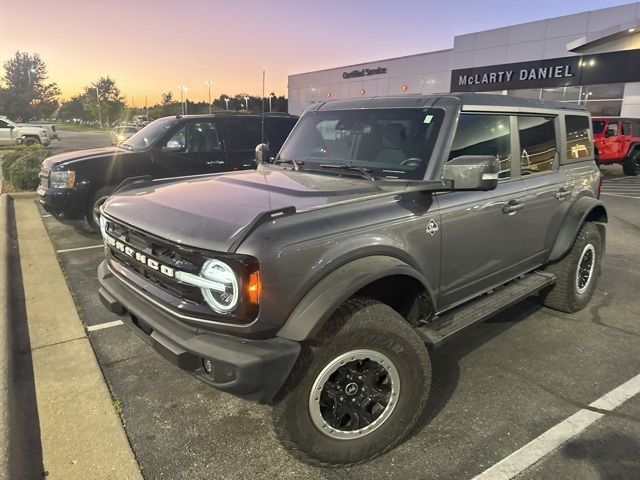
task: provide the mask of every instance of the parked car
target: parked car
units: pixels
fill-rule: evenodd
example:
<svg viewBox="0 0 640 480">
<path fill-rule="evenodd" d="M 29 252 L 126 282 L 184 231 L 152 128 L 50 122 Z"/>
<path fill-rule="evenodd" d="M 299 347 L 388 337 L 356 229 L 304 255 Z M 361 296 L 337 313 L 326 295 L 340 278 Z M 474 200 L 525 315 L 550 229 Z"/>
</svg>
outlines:
<svg viewBox="0 0 640 480">
<path fill-rule="evenodd" d="M 44 126 L 15 123 L 5 117 L 0 117 L 0 145 L 10 145 L 23 144 L 28 145 L 41 144 L 45 146 L 49 145 L 51 141 L 49 128 Z"/>
<path fill-rule="evenodd" d="M 586 307 L 596 287 L 605 241 L 606 208 L 598 199 L 601 174 L 594 161 L 590 117 L 582 105 L 473 93 L 334 101 L 313 105 L 303 115 L 272 164 L 263 162 L 271 156 L 267 145 L 257 146 L 257 171 L 127 183 L 104 203 L 100 219 L 106 257 L 98 271 L 101 301 L 146 342 L 171 362 L 213 387 L 250 400 L 273 404 L 275 432 L 295 457 L 317 465 L 356 464 L 391 450 L 410 434 L 425 406 L 431 384 L 430 351 L 469 327 L 530 296 L 539 294 L 545 306 L 570 313 Z"/>
<path fill-rule="evenodd" d="M 127 177 L 146 176 L 159 178 L 211 173 L 255 168 L 254 149 L 256 143 L 261 141 L 262 125 L 260 116 L 235 113 L 218 113 L 211 115 L 195 115 L 168 117 L 156 120 L 136 133 L 117 147 L 103 148 L 64 153 L 49 157 L 43 162 L 40 177 L 40 184 L 37 191 L 39 200 L 46 210 L 62 221 L 86 226 L 94 231 L 97 227 L 93 212 L 94 204 L 107 196 Z M 264 116 L 264 138 L 275 150 L 279 149 L 297 120 L 295 116 L 279 114 L 269 114 Z"/>
<path fill-rule="evenodd" d="M 611 117 L 593 117 L 592 122 L 596 155 L 596 159 L 599 164 L 621 164 L 625 175 L 636 176 L 640 175 L 640 119 Z"/>
<path fill-rule="evenodd" d="M 119 126 L 121 127 L 116 127 L 111 130 L 110 135 L 112 145 L 119 145 L 123 143 L 134 134 L 139 130 L 139 129 L 134 126 Z"/>
</svg>

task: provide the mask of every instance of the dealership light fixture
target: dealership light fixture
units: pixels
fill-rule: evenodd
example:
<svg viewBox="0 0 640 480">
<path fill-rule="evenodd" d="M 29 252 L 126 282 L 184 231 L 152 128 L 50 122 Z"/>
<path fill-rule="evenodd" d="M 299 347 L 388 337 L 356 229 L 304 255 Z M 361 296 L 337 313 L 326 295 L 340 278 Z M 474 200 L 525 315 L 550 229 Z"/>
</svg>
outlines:
<svg viewBox="0 0 640 480">
<path fill-rule="evenodd" d="M 636 31 L 636 28 L 631 28 L 627 30 L 629 31 L 627 32 L 632 33 Z"/>
</svg>

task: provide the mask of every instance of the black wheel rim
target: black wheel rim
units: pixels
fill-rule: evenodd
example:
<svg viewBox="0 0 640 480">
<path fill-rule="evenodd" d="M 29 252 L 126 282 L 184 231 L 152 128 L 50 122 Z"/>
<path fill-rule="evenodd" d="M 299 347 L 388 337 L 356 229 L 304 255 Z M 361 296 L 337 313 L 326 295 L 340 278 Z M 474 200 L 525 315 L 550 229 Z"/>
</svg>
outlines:
<svg viewBox="0 0 640 480">
<path fill-rule="evenodd" d="M 578 293 L 582 293 L 586 290 L 591 278 L 594 269 L 595 255 L 595 249 L 590 243 L 584 249 L 580 258 L 576 275 L 576 285 Z"/>
<path fill-rule="evenodd" d="M 395 407 L 400 381 L 398 371 L 389 358 L 382 354 L 368 350 L 357 350 L 342 355 L 333 360 L 319 375 L 312 389 L 309 404 L 311 416 L 314 423 L 322 432 L 334 438 L 347 439 L 364 435 L 376 429 L 386 421 Z"/>
</svg>

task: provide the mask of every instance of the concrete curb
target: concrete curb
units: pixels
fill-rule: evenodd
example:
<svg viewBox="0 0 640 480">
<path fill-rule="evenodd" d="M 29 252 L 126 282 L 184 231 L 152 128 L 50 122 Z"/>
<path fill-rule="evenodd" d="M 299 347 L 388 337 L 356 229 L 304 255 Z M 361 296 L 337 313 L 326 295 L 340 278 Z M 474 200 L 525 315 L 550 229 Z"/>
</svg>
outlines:
<svg viewBox="0 0 640 480">
<path fill-rule="evenodd" d="M 11 308 L 9 290 L 9 263 L 10 241 L 8 229 L 9 221 L 9 199 L 6 194 L 0 196 L 0 478 L 10 478 L 9 463 L 9 420 L 8 415 L 10 374 L 11 370 L 11 360 L 9 340 L 10 336 L 9 329 Z"/>
<path fill-rule="evenodd" d="M 28 192 L 0 196 L 0 306 L 3 310 L 0 319 L 0 346 L 1 402 L 13 402 L 13 386 L 11 382 L 16 370 L 11 358 L 11 340 L 12 328 L 8 321 L 12 312 L 4 307 L 12 307 L 9 267 L 19 277 L 24 294 L 24 316 L 18 320 L 27 324 L 30 355 L 32 362 L 34 394 L 39 422 L 32 431 L 40 430 L 35 440 L 41 445 L 42 465 L 50 478 L 78 478 L 141 479 L 141 473 L 119 417 L 114 408 L 109 390 L 92 348 L 39 213 L 33 201 L 35 193 Z M 11 454 L 15 446 L 11 429 L 12 422 L 11 409 L 3 408 L 0 414 L 0 478 L 12 478 Z M 15 272 L 17 256 L 9 258 L 14 247 L 19 248 L 19 275 Z M 12 242 L 9 225 L 13 225 L 17 232 L 17 247 Z"/>
</svg>

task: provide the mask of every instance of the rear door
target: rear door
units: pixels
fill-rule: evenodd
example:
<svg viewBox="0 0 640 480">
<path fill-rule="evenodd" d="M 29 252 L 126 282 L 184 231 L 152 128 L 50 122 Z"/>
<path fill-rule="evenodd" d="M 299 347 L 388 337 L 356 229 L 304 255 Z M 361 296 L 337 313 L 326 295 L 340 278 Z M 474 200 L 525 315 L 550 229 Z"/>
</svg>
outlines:
<svg viewBox="0 0 640 480">
<path fill-rule="evenodd" d="M 620 122 L 621 126 L 620 145 L 620 151 L 622 155 L 627 156 L 631 145 L 633 142 L 632 128 L 632 124 L 630 120 L 624 120 Z"/>
<path fill-rule="evenodd" d="M 225 136 L 225 145 L 230 169 L 236 170 L 248 169 L 256 167 L 255 156 L 255 147 L 262 142 L 262 126 L 260 117 L 255 116 L 239 117 L 232 117 L 223 119 Z"/>
<path fill-rule="evenodd" d="M 488 192 L 448 192 L 437 195 L 441 215 L 442 247 L 440 309 L 444 309 L 513 278 L 522 272 L 523 244 L 526 231 L 522 214 L 524 192 L 517 165 L 513 160 L 514 142 L 512 131 L 514 120 L 507 114 L 461 114 L 449 159 L 464 155 L 492 155 L 499 159 L 501 167 L 500 178 L 496 189 Z"/>
<path fill-rule="evenodd" d="M 574 187 L 564 172 L 559 171 L 559 144 L 558 140 L 561 136 L 559 117 L 550 115 L 524 115 L 517 117 L 519 157 L 523 186 L 526 192 L 521 217 L 525 223 L 523 227 L 526 233 L 523 237 L 523 256 L 527 270 L 536 267 L 546 259 L 551 245 L 550 230 L 554 216 L 562 202 L 569 202 Z M 585 154 L 575 145 L 575 155 Z M 588 117 L 585 116 L 586 125 L 588 129 Z"/>
<path fill-rule="evenodd" d="M 276 156 L 289 134 L 297 122 L 298 118 L 286 116 L 287 117 L 265 117 L 265 130 L 266 140 L 269 145 L 272 156 Z"/>
</svg>

